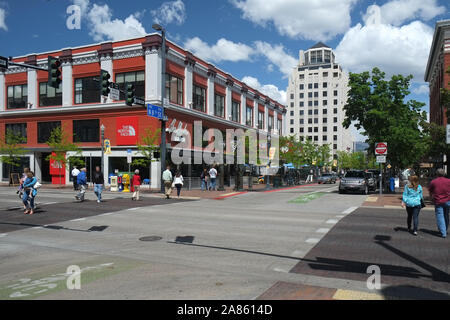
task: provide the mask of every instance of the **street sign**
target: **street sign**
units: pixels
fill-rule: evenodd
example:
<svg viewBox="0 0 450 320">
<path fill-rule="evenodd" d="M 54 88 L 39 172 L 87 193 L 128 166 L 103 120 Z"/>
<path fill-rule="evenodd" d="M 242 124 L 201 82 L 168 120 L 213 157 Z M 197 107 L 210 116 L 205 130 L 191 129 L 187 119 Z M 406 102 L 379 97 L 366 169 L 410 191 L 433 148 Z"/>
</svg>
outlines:
<svg viewBox="0 0 450 320">
<path fill-rule="evenodd" d="M 8 58 L 0 56 L 0 68 L 3 68 L 8 69 Z"/>
<path fill-rule="evenodd" d="M 132 151 L 133 150 L 129 149 L 127 151 L 127 163 L 130 164 L 131 164 L 132 160 Z"/>
<path fill-rule="evenodd" d="M 386 163 L 386 156 L 377 156 L 376 158 L 376 162 L 379 163 Z"/>
<path fill-rule="evenodd" d="M 446 127 L 446 143 L 449 144 L 450 144 L 450 125 L 449 123 Z"/>
<path fill-rule="evenodd" d="M 104 141 L 104 145 L 105 155 L 111 154 L 111 143 L 109 139 L 105 139 Z"/>
<path fill-rule="evenodd" d="M 134 104 L 145 106 L 145 100 L 141 98 L 137 97 L 134 97 Z"/>
<path fill-rule="evenodd" d="M 148 116 L 156 118 L 161 120 L 163 117 L 163 109 L 162 107 L 150 104 L 148 104 L 147 107 L 147 112 Z"/>
<path fill-rule="evenodd" d="M 387 155 L 387 143 L 383 142 L 379 142 L 381 143 L 376 143 L 375 148 L 375 155 L 379 156 L 383 155 Z"/>
<path fill-rule="evenodd" d="M 111 86 L 110 91 L 110 97 L 111 99 L 116 101 L 120 100 L 120 90 L 115 88 L 112 88 Z"/>
</svg>

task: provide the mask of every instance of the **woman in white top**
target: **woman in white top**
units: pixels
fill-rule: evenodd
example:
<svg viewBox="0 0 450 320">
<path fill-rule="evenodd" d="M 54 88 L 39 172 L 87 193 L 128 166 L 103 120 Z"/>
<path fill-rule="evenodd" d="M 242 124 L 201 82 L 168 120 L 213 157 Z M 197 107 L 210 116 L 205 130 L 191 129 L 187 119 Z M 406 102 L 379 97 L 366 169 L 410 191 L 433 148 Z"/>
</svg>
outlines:
<svg viewBox="0 0 450 320">
<path fill-rule="evenodd" d="M 173 183 L 177 190 L 177 195 L 179 199 L 180 196 L 181 188 L 182 188 L 184 181 L 183 177 L 179 171 L 176 174 L 175 178 Z"/>
</svg>

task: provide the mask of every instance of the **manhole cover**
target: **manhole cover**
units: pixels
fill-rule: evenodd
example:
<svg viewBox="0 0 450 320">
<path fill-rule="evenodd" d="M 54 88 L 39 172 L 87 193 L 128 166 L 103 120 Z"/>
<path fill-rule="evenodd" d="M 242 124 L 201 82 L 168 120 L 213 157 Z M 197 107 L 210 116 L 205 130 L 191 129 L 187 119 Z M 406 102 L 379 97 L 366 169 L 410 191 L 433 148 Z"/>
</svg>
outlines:
<svg viewBox="0 0 450 320">
<path fill-rule="evenodd" d="M 162 237 L 158 236 L 145 236 L 147 237 L 142 237 L 138 239 L 141 241 L 148 241 L 146 242 L 153 241 L 158 241 L 162 239 Z"/>
</svg>

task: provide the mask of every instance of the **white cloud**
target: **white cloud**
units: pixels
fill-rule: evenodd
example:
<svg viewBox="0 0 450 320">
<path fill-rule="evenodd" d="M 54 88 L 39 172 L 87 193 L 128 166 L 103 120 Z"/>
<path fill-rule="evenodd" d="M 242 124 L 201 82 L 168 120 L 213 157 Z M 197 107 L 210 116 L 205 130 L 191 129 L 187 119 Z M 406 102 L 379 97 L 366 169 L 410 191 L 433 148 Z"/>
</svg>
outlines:
<svg viewBox="0 0 450 320">
<path fill-rule="evenodd" d="M 427 25 L 419 21 L 414 21 L 406 25 L 399 27 L 382 23 L 381 9 L 377 6 L 371 6 L 368 9 L 365 19 L 365 25 L 359 24 L 347 31 L 336 49 L 336 56 L 339 62 L 347 69 L 353 72 L 358 72 L 370 70 L 374 67 L 378 67 L 385 72 L 389 76 L 393 74 L 401 74 L 406 75 L 411 74 L 415 77 L 415 81 L 423 82 L 423 77 L 426 66 L 433 35 L 433 29 Z"/>
<path fill-rule="evenodd" d="M 151 12 L 154 20 L 156 23 L 167 24 L 174 23 L 178 25 L 182 25 L 186 18 L 186 13 L 185 6 L 182 0 L 177 0 L 175 1 L 165 2 L 157 9 Z"/>
<path fill-rule="evenodd" d="M 423 84 L 416 87 L 411 90 L 413 94 L 422 95 L 429 94 L 429 86 L 427 84 Z"/>
<path fill-rule="evenodd" d="M 249 61 L 254 53 L 254 49 L 244 44 L 240 43 L 235 43 L 226 39 L 222 38 L 217 41 L 217 43 L 211 46 L 197 37 L 193 37 L 195 38 L 188 39 L 184 45 L 187 50 L 191 51 L 203 59 L 214 62 L 229 61 L 235 62 L 242 61 Z"/>
<path fill-rule="evenodd" d="M 250 87 L 255 89 L 275 100 L 283 104 L 287 103 L 286 102 L 286 91 L 282 90 L 281 90 L 276 86 L 271 84 L 263 85 L 256 78 L 249 76 L 247 76 L 242 79 L 242 82 L 246 83 Z"/>
<path fill-rule="evenodd" d="M 89 34 L 95 41 L 116 40 L 142 36 L 146 34 L 145 28 L 144 28 L 139 20 L 142 17 L 143 13 L 132 14 L 123 20 L 119 19 L 113 19 L 113 12 L 107 4 L 101 5 L 95 4 L 91 5 L 89 0 L 73 0 L 73 4 L 80 6 L 82 18 L 87 21 L 90 29 Z"/>
<path fill-rule="evenodd" d="M 2 29 L 6 31 L 8 30 L 7 26 L 5 22 L 5 19 L 6 13 L 4 9 L 0 8 L 0 29 Z"/>
<path fill-rule="evenodd" d="M 256 52 L 261 55 L 265 57 L 273 64 L 278 67 L 281 73 L 283 73 L 286 78 L 289 77 L 292 72 L 292 70 L 298 63 L 296 59 L 288 54 L 285 49 L 282 45 L 276 45 L 274 46 L 266 42 L 256 41 L 255 44 Z"/>
<path fill-rule="evenodd" d="M 266 27 L 272 23 L 280 34 L 293 38 L 299 38 L 315 40 L 328 40 L 339 34 L 344 33 L 350 27 L 351 21 L 350 11 L 356 0 L 322 0 L 318 1 L 304 0 L 279 0 L 275 1 L 261 0 L 229 0 L 232 4 L 243 12 L 243 18 L 261 26 Z"/>
<path fill-rule="evenodd" d="M 436 0 L 394 0 L 384 4 L 380 7 L 376 5 L 369 6 L 366 14 L 363 19 L 367 19 L 371 14 L 374 10 L 378 11 L 377 6 L 379 9 L 381 23 L 399 26 L 403 24 L 404 22 L 412 20 L 419 19 L 427 21 L 437 16 L 446 12 L 445 6 L 439 6 Z"/>
<path fill-rule="evenodd" d="M 257 41 L 251 46 L 241 43 L 237 43 L 223 38 L 219 39 L 216 44 L 210 45 L 199 38 L 195 37 L 187 40 L 184 46 L 187 50 L 191 51 L 196 55 L 208 61 L 215 62 L 229 61 L 234 62 L 247 61 L 251 61 L 254 57 L 261 56 L 265 57 L 270 63 L 268 69 L 269 71 L 273 71 L 273 66 L 276 66 L 279 70 L 286 78 L 291 74 L 292 70 L 297 64 L 297 60 L 286 52 L 285 48 L 281 45 L 272 45 L 266 42 Z"/>
</svg>

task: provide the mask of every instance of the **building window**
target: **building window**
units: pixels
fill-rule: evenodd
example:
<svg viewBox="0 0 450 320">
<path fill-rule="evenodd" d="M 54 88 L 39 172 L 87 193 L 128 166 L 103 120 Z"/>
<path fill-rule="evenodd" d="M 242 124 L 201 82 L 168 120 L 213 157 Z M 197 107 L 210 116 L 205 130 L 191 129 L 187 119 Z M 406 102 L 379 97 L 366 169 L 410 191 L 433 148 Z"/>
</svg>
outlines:
<svg viewBox="0 0 450 320">
<path fill-rule="evenodd" d="M 327 88 L 327 82 L 323 82 L 323 88 Z"/>
<path fill-rule="evenodd" d="M 294 95 L 292 92 L 290 95 L 290 99 L 293 100 L 294 99 Z"/>
<path fill-rule="evenodd" d="M 315 109 L 314 111 L 314 115 L 318 115 L 319 111 L 318 113 L 318 109 Z"/>
<path fill-rule="evenodd" d="M 302 133 L 304 133 L 304 129 L 302 126 L 300 129 L 299 127 L 299 132 Z"/>
<path fill-rule="evenodd" d="M 318 106 L 318 100 L 315 100 L 314 102 L 314 106 Z"/>
<path fill-rule="evenodd" d="M 119 89 L 126 91 L 126 84 L 133 84 L 135 88 L 135 95 L 138 97 L 145 97 L 145 71 L 133 71 L 135 72 L 120 73 L 116 74 L 116 82 L 119 86 Z M 120 97 L 121 100 L 125 100 L 125 94 L 121 92 Z"/>
<path fill-rule="evenodd" d="M 337 123 L 338 121 L 337 117 L 334 117 L 333 120 L 334 123 Z"/>
<path fill-rule="evenodd" d="M 337 78 L 338 76 L 338 72 L 334 72 L 333 75 L 334 78 Z"/>
<path fill-rule="evenodd" d="M 326 140 L 327 142 L 327 137 L 328 136 L 324 135 L 322 140 L 325 142 Z"/>
<path fill-rule="evenodd" d="M 308 84 L 308 89 L 312 89 L 313 84 L 311 83 Z"/>
<path fill-rule="evenodd" d="M 317 142 L 318 140 L 318 136 L 314 136 L 314 141 Z"/>
<path fill-rule="evenodd" d="M 318 83 L 314 83 L 314 89 L 318 89 L 318 85 L 320 85 Z"/>
<path fill-rule="evenodd" d="M 253 126 L 253 108 L 247 106 L 246 109 L 246 125 L 249 126 Z"/>
<path fill-rule="evenodd" d="M 170 102 L 175 104 L 182 105 L 183 105 L 183 80 L 174 76 L 170 74 L 166 74 L 166 99 L 169 99 Z"/>
<path fill-rule="evenodd" d="M 60 84 L 58 89 L 52 88 L 54 87 L 49 86 L 47 82 L 41 82 L 39 86 L 39 106 L 57 106 L 62 105 L 62 85 Z"/>
<path fill-rule="evenodd" d="M 282 121 L 281 119 L 277 119 L 278 129 L 278 133 L 281 137 L 282 133 Z"/>
<path fill-rule="evenodd" d="M 304 110 L 300 110 L 299 114 L 301 115 L 299 116 L 303 116 L 304 114 Z"/>
<path fill-rule="evenodd" d="M 323 109 L 323 113 L 324 115 L 327 114 L 327 109 Z"/>
<path fill-rule="evenodd" d="M 327 127 L 326 126 L 322 128 L 324 129 L 321 131 L 326 132 L 327 132 Z"/>
<path fill-rule="evenodd" d="M 318 124 L 318 118 L 314 118 L 314 124 Z"/>
<path fill-rule="evenodd" d="M 308 133 L 312 133 L 312 128 L 310 126 L 308 129 Z"/>
<path fill-rule="evenodd" d="M 290 133 L 294 133 L 294 128 L 290 128 Z"/>
<path fill-rule="evenodd" d="M 308 110 L 308 115 L 312 115 L 313 114 L 313 110 Z"/>
<path fill-rule="evenodd" d="M 61 122 L 59 121 L 55 121 L 51 122 L 38 122 L 37 126 L 38 128 L 38 135 L 37 139 L 38 143 L 47 143 L 51 135 L 51 132 L 56 128 L 61 127 Z"/>
<path fill-rule="evenodd" d="M 336 90 L 334 90 L 334 96 L 338 96 L 338 91 Z"/>
<path fill-rule="evenodd" d="M 323 97 L 327 97 L 327 91 L 323 91 Z"/>
<path fill-rule="evenodd" d="M 333 144 L 333 149 L 336 150 L 337 148 L 337 144 Z"/>
<path fill-rule="evenodd" d="M 269 115 L 268 118 L 268 128 L 271 130 L 275 129 L 274 128 L 274 117 Z"/>
<path fill-rule="evenodd" d="M 236 101 L 232 101 L 231 115 L 232 121 L 237 122 L 241 121 L 240 120 L 240 103 Z"/>
<path fill-rule="evenodd" d="M 337 135 L 334 135 L 333 138 L 334 141 L 337 141 L 338 139 Z"/>
<path fill-rule="evenodd" d="M 312 101 L 308 101 L 308 106 L 312 106 Z"/>
<path fill-rule="evenodd" d="M 303 99 L 304 97 L 304 93 L 300 93 L 299 96 L 300 99 Z"/>
<path fill-rule="evenodd" d="M 299 79 L 304 79 L 304 74 L 300 74 L 299 77 Z"/>
<path fill-rule="evenodd" d="M 327 123 L 327 118 L 323 118 L 323 121 L 322 121 L 324 124 Z"/>
<path fill-rule="evenodd" d="M 308 124 L 312 124 L 312 119 L 310 119 L 312 118 L 308 119 Z"/>
<path fill-rule="evenodd" d="M 312 98 L 313 97 L 313 93 L 311 92 L 308 93 L 308 98 Z"/>
<path fill-rule="evenodd" d="M 333 129 L 334 133 L 335 132 L 339 131 L 337 130 L 337 126 L 334 126 Z"/>
<path fill-rule="evenodd" d="M 294 125 L 294 119 L 291 119 L 290 122 L 291 125 Z"/>
<path fill-rule="evenodd" d="M 302 135 L 300 138 L 300 141 L 304 142 L 302 141 L 304 141 L 304 137 Z"/>
<path fill-rule="evenodd" d="M 304 89 L 304 84 L 300 84 L 299 89 L 302 90 Z"/>
<path fill-rule="evenodd" d="M 7 86 L 7 109 L 14 109 L 27 108 L 28 99 L 28 95 L 27 84 L 26 84 L 21 85 Z"/>
<path fill-rule="evenodd" d="M 319 93 L 318 92 L 314 92 L 314 97 L 317 98 L 319 97 Z"/>
<path fill-rule="evenodd" d="M 334 105 L 337 105 L 338 104 L 338 100 L 336 99 L 334 99 L 333 102 Z"/>
<path fill-rule="evenodd" d="M 292 109 L 294 106 L 294 102 L 291 102 L 290 105 Z"/>
<path fill-rule="evenodd" d="M 6 134 L 6 133 L 10 132 L 16 136 L 20 136 L 24 139 L 23 142 L 23 143 L 27 143 L 27 123 L 14 123 L 10 124 L 6 124 L 5 129 L 5 136 Z M 7 141 L 6 141 L 7 143 L 9 142 Z"/>
<path fill-rule="evenodd" d="M 75 79 L 75 104 L 95 103 L 99 103 L 101 94 L 100 89 L 100 84 L 98 81 L 94 81 L 94 79 L 98 79 L 98 77 L 87 77 Z"/>
<path fill-rule="evenodd" d="M 264 127 L 264 112 L 258 111 L 258 129 L 263 129 Z"/>
<path fill-rule="evenodd" d="M 224 117 L 225 99 L 225 97 L 218 94 L 215 94 L 214 105 L 214 115 L 220 117 Z"/>
<path fill-rule="evenodd" d="M 205 112 L 206 110 L 206 89 L 202 87 L 194 85 L 193 86 L 193 103 L 192 108 L 199 111 Z"/>
<path fill-rule="evenodd" d="M 100 140 L 99 135 L 100 127 L 99 123 L 99 119 L 94 119 L 90 120 L 73 120 L 73 126 L 74 142 L 99 142 Z"/>
<path fill-rule="evenodd" d="M 294 111 L 290 111 L 290 116 L 294 116 Z"/>
<path fill-rule="evenodd" d="M 318 133 L 318 127 L 314 127 L 314 133 Z"/>
<path fill-rule="evenodd" d="M 328 72 L 323 72 L 323 77 L 328 77 Z"/>
<path fill-rule="evenodd" d="M 304 119 L 300 119 L 299 122 L 302 126 L 304 123 Z"/>
<path fill-rule="evenodd" d="M 323 100 L 323 106 L 327 106 L 327 100 Z"/>
<path fill-rule="evenodd" d="M 330 51 L 326 50 L 324 52 L 324 62 L 326 63 L 330 63 L 331 61 L 331 56 Z"/>
<path fill-rule="evenodd" d="M 302 107 L 304 107 L 304 103 L 302 100 L 300 103 L 299 101 L 299 106 Z"/>
<path fill-rule="evenodd" d="M 336 108 L 334 108 L 333 113 L 336 114 L 338 113 L 338 109 Z"/>
</svg>

